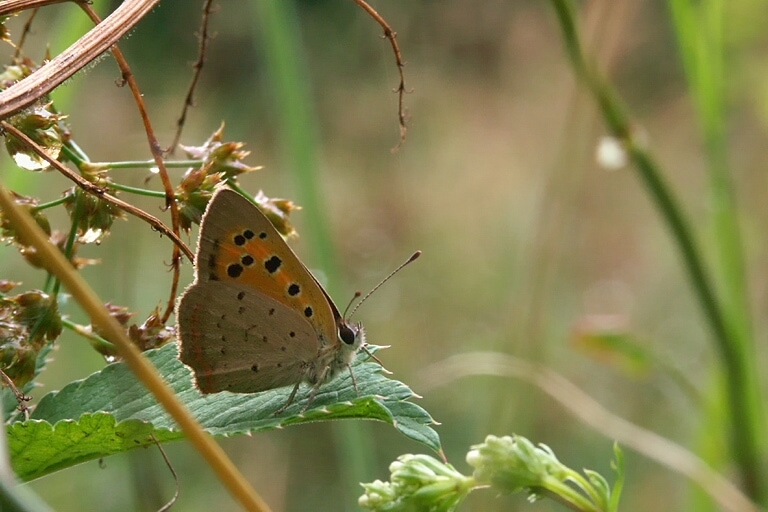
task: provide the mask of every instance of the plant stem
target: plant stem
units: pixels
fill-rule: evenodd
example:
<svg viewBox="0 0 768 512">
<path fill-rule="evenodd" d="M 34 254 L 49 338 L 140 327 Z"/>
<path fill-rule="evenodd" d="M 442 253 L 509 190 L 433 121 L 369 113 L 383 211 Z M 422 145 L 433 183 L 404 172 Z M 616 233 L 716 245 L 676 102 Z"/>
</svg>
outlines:
<svg viewBox="0 0 768 512">
<path fill-rule="evenodd" d="M 693 232 L 671 190 L 662 177 L 659 167 L 643 146 L 634 141 L 630 122 L 613 91 L 596 71 L 585 60 L 580 46 L 571 3 L 567 0 L 552 0 L 564 36 L 566 50 L 578 77 L 582 79 L 597 102 L 605 121 L 613 135 L 623 142 L 644 184 L 671 233 L 680 253 L 690 281 L 706 319 L 714 335 L 714 340 L 724 365 L 731 422 L 731 441 L 735 459 L 738 465 L 745 490 L 751 498 L 764 505 L 766 501 L 766 490 L 762 489 L 765 479 L 759 454 L 760 438 L 754 427 L 757 423 L 754 416 L 759 408 L 752 407 L 754 400 L 747 399 L 756 395 L 750 387 L 748 356 L 741 353 L 736 334 L 727 321 L 722 305 L 718 299 L 713 285 L 705 269 L 702 255 L 695 241 Z"/>
</svg>

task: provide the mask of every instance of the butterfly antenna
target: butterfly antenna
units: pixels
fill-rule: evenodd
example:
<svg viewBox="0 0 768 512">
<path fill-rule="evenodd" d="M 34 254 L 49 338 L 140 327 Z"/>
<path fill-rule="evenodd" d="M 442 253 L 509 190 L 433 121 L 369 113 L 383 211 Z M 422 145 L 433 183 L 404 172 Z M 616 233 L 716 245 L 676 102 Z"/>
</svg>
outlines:
<svg viewBox="0 0 768 512">
<path fill-rule="evenodd" d="M 347 313 L 354 302 L 362 295 L 360 291 L 356 291 L 352 298 L 346 307 L 342 316 L 342 318 L 348 319 L 347 314 Z"/>
<path fill-rule="evenodd" d="M 407 260 L 399 266 L 380 282 L 363 297 L 355 306 L 352 310 L 347 319 L 350 319 L 355 313 L 362 303 L 372 295 L 375 291 L 396 274 L 406 266 L 411 263 L 415 260 L 421 255 L 421 251 L 417 251 Z M 357 292 L 355 298 L 353 298 L 352 303 L 360 294 L 360 292 Z"/>
</svg>

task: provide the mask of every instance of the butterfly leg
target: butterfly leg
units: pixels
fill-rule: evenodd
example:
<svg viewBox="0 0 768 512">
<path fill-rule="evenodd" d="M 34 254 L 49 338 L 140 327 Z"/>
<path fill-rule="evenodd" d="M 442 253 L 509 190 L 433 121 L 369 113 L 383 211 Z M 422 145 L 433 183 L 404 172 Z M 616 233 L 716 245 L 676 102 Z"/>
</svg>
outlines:
<svg viewBox="0 0 768 512">
<path fill-rule="evenodd" d="M 294 387 L 286 402 L 283 406 L 273 413 L 273 416 L 277 416 L 286 410 L 288 406 L 292 404 L 294 400 L 301 383 L 300 380 Z"/>
<path fill-rule="evenodd" d="M 352 367 L 351 363 L 347 364 L 355 391 L 358 396 L 360 395 L 358 387 L 356 381 L 354 373 L 352 369 Z"/>
<path fill-rule="evenodd" d="M 306 411 L 310 406 L 313 402 L 316 395 L 321 385 L 324 383 L 329 370 L 330 370 L 330 366 L 326 366 L 323 370 L 318 379 L 316 384 L 314 385 L 312 389 L 309 397 L 307 403 L 301 411 L 302 413 Z"/>
</svg>

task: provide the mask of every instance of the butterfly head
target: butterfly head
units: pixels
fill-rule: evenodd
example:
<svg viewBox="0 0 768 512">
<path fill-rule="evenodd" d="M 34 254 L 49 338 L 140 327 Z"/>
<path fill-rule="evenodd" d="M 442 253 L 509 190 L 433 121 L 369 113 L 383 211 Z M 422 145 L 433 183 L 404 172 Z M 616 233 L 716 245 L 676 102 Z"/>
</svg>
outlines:
<svg viewBox="0 0 768 512">
<path fill-rule="evenodd" d="M 360 347 L 365 344 L 365 333 L 361 323 L 351 323 L 347 321 L 340 321 L 338 327 L 338 337 L 343 352 L 349 354 L 351 359 L 352 355 L 357 352 Z"/>
<path fill-rule="evenodd" d="M 326 377 L 329 381 L 340 371 L 346 368 L 350 368 L 355 356 L 359 349 L 365 345 L 365 333 L 361 323 L 351 323 L 342 319 L 338 319 L 337 327 L 338 344 L 328 354 L 332 360 L 327 363 L 327 373 Z M 315 382 L 310 378 L 310 382 Z"/>
</svg>

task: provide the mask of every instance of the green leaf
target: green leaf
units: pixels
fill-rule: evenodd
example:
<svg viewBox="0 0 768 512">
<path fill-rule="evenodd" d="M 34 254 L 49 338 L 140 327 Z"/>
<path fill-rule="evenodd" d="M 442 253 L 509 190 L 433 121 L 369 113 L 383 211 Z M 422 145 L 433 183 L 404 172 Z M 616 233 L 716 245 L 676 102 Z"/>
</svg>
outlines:
<svg viewBox="0 0 768 512">
<path fill-rule="evenodd" d="M 14 423 L 7 427 L 13 466 L 20 479 L 29 480 L 68 466 L 152 443 L 150 432 L 161 442 L 183 437 L 175 423 L 123 363 L 115 363 L 81 381 L 74 382 L 43 397 L 29 420 Z M 382 376 L 380 365 L 366 361 L 368 355 L 360 354 L 353 365 L 359 396 L 349 373 L 345 373 L 320 388 L 309 410 L 302 413 L 312 387 L 303 384 L 293 404 L 277 417 L 273 413 L 285 404 L 291 391 L 290 387 L 253 394 L 222 393 L 203 395 L 193 386 L 191 371 L 177 359 L 177 344 L 169 344 L 160 349 L 148 351 L 146 355 L 208 432 L 218 436 L 229 436 L 313 421 L 347 418 L 374 419 L 392 424 L 405 435 L 438 451 L 440 447 L 439 436 L 430 426 L 434 421 L 425 410 L 407 400 L 415 396 L 406 385 Z"/>
<path fill-rule="evenodd" d="M 55 425 L 39 420 L 20 421 L 7 426 L 8 446 L 14 470 L 20 479 L 29 480 L 89 460 L 125 451 L 136 447 L 154 444 L 151 433 L 161 442 L 165 438 L 149 424 L 138 420 L 131 420 L 118 423 L 112 415 L 105 413 L 83 414 L 79 420 L 62 420 Z"/>
</svg>

